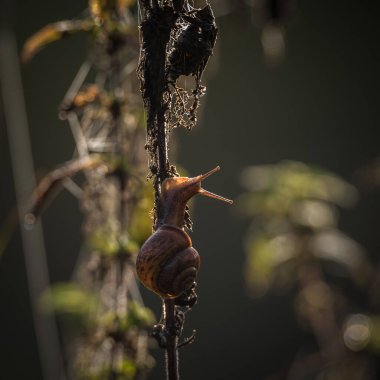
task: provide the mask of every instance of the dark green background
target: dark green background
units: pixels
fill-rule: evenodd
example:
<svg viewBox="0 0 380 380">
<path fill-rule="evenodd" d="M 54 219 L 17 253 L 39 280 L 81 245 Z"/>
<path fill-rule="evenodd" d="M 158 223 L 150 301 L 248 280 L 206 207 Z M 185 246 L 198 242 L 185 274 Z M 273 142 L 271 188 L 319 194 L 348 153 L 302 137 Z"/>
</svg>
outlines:
<svg viewBox="0 0 380 380">
<path fill-rule="evenodd" d="M 248 10 L 220 18 L 217 50 L 208 83 L 208 93 L 201 122 L 191 133 L 179 130 L 178 160 L 193 176 L 221 164 L 222 172 L 207 181 L 207 189 L 235 199 L 242 190 L 239 183 L 240 172 L 247 165 L 277 162 L 284 159 L 293 159 L 319 165 L 350 180 L 358 168 L 379 154 L 379 101 L 380 75 L 379 20 L 380 8 L 377 2 L 368 0 L 344 1 L 299 1 L 286 35 L 286 59 L 277 69 L 270 69 L 265 65 L 260 46 L 260 30 L 253 26 Z M 183 380 L 263 379 L 270 373 L 284 366 L 310 337 L 297 328 L 290 299 L 283 297 L 269 297 L 259 301 L 251 299 L 245 290 L 242 274 L 244 265 L 243 238 L 249 222 L 238 216 L 236 208 L 199 198 L 193 214 L 195 225 L 192 236 L 194 245 L 202 255 L 202 267 L 199 278 L 199 303 L 189 315 L 186 322 L 188 331 L 196 327 L 198 333 L 196 344 L 181 350 L 181 372 Z M 42 173 L 70 158 L 74 147 L 68 126 L 57 119 L 57 107 L 86 53 L 86 38 L 74 37 L 54 44 L 39 54 L 22 72 L 36 168 Z M 0 380 L 41 379 L 19 234 L 18 232 L 0 260 Z M 77 203 L 70 195 L 63 193 L 46 212 L 43 219 L 51 278 L 53 282 L 67 280 L 70 276 L 81 241 L 81 219 Z M 86 4 L 84 0 L 49 1 L 45 0 L 25 1 L 3 1 L 2 26 L 8 23 L 15 32 L 20 47 L 26 38 L 42 26 L 53 21 L 80 15 Z M 341 218 L 341 227 L 367 248 L 371 255 L 376 256 L 379 246 L 379 195 L 370 192 L 362 198 L 354 210 L 344 211 Z M 1 199 L 1 219 L 10 212 L 15 202 L 5 126 L 0 125 Z M 150 379 L 163 379 L 163 352 L 156 350 L 157 365 Z M 159 300 L 146 294 L 147 303 L 159 313 Z"/>
</svg>

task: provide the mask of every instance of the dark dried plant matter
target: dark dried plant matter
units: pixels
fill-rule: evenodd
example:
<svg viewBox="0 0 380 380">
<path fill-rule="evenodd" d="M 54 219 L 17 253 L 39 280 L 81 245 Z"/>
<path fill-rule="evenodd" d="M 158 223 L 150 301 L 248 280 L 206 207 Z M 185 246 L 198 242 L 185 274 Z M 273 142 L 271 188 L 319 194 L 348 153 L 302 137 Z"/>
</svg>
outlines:
<svg viewBox="0 0 380 380">
<path fill-rule="evenodd" d="M 157 203 L 160 192 L 160 186 L 166 178 L 178 175 L 175 167 L 170 164 L 168 153 L 169 132 L 176 127 L 184 127 L 190 129 L 196 124 L 196 112 L 199 105 L 199 98 L 205 93 L 205 88 L 201 84 L 201 78 L 216 41 L 217 30 L 212 10 L 209 4 L 200 9 L 195 8 L 190 1 L 179 0 L 171 2 L 149 1 L 141 1 L 143 12 L 143 19 L 141 23 L 141 29 L 142 45 L 138 73 L 141 83 L 141 89 L 147 114 L 147 141 L 146 148 L 149 154 L 149 166 L 154 182 Z M 178 79 L 182 76 L 192 76 L 195 80 L 195 88 L 190 91 L 179 86 Z M 187 216 L 187 226 L 191 229 L 191 222 Z"/>
<path fill-rule="evenodd" d="M 85 246 L 79 256 L 73 282 L 54 286 L 43 298 L 45 308 L 57 312 L 76 332 L 67 344 L 69 378 L 80 379 L 143 379 L 154 362 L 148 352 L 148 328 L 154 321 L 151 311 L 144 306 L 135 277 L 134 263 L 139 247 L 151 231 L 148 214 L 153 205 L 153 198 L 145 180 L 146 162 L 144 147 L 145 139 L 143 112 L 136 73 L 139 48 L 137 20 L 137 12 L 132 0 L 90 0 L 88 16 L 85 20 L 65 21 L 49 25 L 28 40 L 23 51 L 24 60 L 29 59 L 41 48 L 51 42 L 77 32 L 85 32 L 91 35 L 91 46 L 88 59 L 80 68 L 60 107 L 60 118 L 68 120 L 77 147 L 72 159 L 46 176 L 37 187 L 25 222 L 30 226 L 38 216 L 46 203 L 60 188 L 65 187 L 79 198 L 84 215 L 84 226 Z M 81 182 L 74 182 L 75 176 L 82 172 Z"/>
<path fill-rule="evenodd" d="M 299 325 L 311 332 L 315 345 L 300 347 L 293 362 L 289 363 L 285 376 L 272 377 L 290 380 L 305 379 L 343 379 L 348 380 L 375 379 L 380 350 L 380 334 L 378 292 L 379 275 L 378 270 L 362 247 L 338 228 L 338 208 L 352 206 L 359 194 L 354 187 L 334 174 L 296 162 L 283 162 L 276 165 L 264 165 L 247 168 L 243 174 L 243 184 L 247 191 L 240 200 L 245 214 L 254 219 L 246 243 L 246 282 L 253 295 L 262 297 L 269 292 L 292 296 Z M 359 299 L 352 294 L 360 295 Z"/>
</svg>

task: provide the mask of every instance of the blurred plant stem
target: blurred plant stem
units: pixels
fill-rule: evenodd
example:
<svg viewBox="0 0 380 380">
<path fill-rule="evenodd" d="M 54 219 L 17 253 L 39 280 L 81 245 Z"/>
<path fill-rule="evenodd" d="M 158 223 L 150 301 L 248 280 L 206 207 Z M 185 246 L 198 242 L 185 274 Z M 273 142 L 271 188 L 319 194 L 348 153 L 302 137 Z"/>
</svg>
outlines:
<svg viewBox="0 0 380 380">
<path fill-rule="evenodd" d="M 318 264 L 305 264 L 299 267 L 298 272 L 298 279 L 300 287 L 300 293 L 304 297 L 305 305 L 305 315 L 311 327 L 311 329 L 318 343 L 321 357 L 325 367 L 334 366 L 340 363 L 346 354 L 338 325 L 337 326 L 335 311 L 333 305 L 333 296 L 331 288 L 323 278 L 323 275 Z M 323 295 L 324 302 L 321 302 L 321 295 Z"/>
<path fill-rule="evenodd" d="M 121 0 L 114 1 L 90 0 L 87 19 L 81 20 L 68 20 L 48 25 L 29 39 L 24 47 L 23 56 L 26 61 L 45 45 L 71 34 L 80 32 L 90 33 L 92 41 L 88 61 L 81 66 L 60 107 L 60 118 L 68 120 L 77 148 L 73 159 L 47 175 L 36 188 L 26 223 L 33 225 L 48 200 L 64 185 L 79 197 L 84 217 L 85 248 L 79 257 L 73 283 L 54 285 L 51 295 L 45 294 L 42 300 L 45 309 L 59 314 L 68 327 L 75 328 L 68 346 L 70 378 L 88 380 L 104 379 L 137 380 L 145 378 L 154 361 L 148 353 L 148 337 L 146 329 L 155 321 L 151 311 L 144 306 L 135 277 L 134 260 L 140 245 L 151 231 L 147 216 L 154 203 L 144 178 L 145 166 L 143 112 L 135 70 L 137 65 L 138 49 L 137 9 L 133 1 Z M 84 181 L 79 185 L 72 180 L 81 171 L 84 175 Z"/>
<path fill-rule="evenodd" d="M 18 59 L 18 53 L 15 38 L 11 32 L 2 27 L 0 31 L 0 78 L 2 106 L 8 131 L 9 142 L 16 193 L 18 218 L 16 217 L 15 225 L 21 222 L 21 235 L 26 267 L 26 271 L 31 301 L 33 319 L 43 376 L 48 380 L 53 379 L 64 379 L 63 365 L 56 323 L 53 317 L 40 315 L 38 308 L 38 300 L 40 295 L 49 285 L 49 276 L 42 227 L 38 222 L 34 231 L 27 231 L 22 224 L 26 210 L 26 205 L 22 200 L 26 192 L 30 191 L 35 185 L 33 161 L 25 107 L 24 105 L 23 92 Z M 7 239 L 12 233 L 13 226 L 10 222 L 7 232 L 4 228 L 2 238 Z M 0 247 L 0 258 L 2 252 Z"/>
</svg>

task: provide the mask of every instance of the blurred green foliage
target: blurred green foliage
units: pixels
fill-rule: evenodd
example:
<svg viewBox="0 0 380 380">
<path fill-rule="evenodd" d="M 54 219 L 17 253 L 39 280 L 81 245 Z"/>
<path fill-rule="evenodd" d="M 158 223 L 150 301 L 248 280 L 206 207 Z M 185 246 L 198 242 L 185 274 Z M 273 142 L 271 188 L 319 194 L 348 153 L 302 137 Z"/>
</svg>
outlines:
<svg viewBox="0 0 380 380">
<path fill-rule="evenodd" d="M 337 229 L 338 219 L 338 206 L 352 206 L 359 195 L 353 186 L 331 173 L 296 162 L 287 161 L 274 165 L 255 166 L 245 169 L 242 175 L 243 185 L 248 191 L 242 195 L 239 202 L 242 213 L 253 219 L 250 233 L 246 241 L 247 261 L 246 279 L 252 291 L 262 295 L 273 285 L 279 289 L 296 281 L 295 271 L 299 263 L 312 260 L 331 262 L 343 266 L 358 283 L 365 283 L 371 270 L 367 257 L 359 245 Z"/>
<path fill-rule="evenodd" d="M 70 326 L 74 328 L 84 328 L 95 311 L 98 301 L 95 295 L 91 292 L 85 290 L 78 284 L 69 282 L 71 283 L 62 283 L 56 284 L 42 294 L 40 302 L 41 302 L 41 307 L 44 312 L 54 313 L 63 317 Z"/>
<path fill-rule="evenodd" d="M 303 378 L 301 372 L 313 378 L 312 372 L 325 379 L 362 379 L 365 372 L 368 379 L 375 379 L 376 370 L 371 368 L 379 353 L 380 331 L 379 316 L 373 313 L 378 271 L 362 247 L 338 228 L 339 207 L 352 207 L 358 197 L 358 191 L 350 184 L 332 173 L 297 162 L 287 161 L 278 164 L 255 166 L 245 169 L 242 175 L 242 182 L 247 191 L 239 199 L 240 212 L 253 220 L 244 245 L 247 255 L 245 271 L 246 283 L 252 295 L 263 296 L 269 292 L 291 295 L 299 325 L 310 330 L 316 341 L 319 358 L 311 368 L 303 367 L 297 359 L 290 367 L 296 368 L 287 379 Z M 348 286 L 365 295 L 365 299 L 360 302 L 349 295 Z M 301 358 L 306 361 L 312 358 L 300 349 Z"/>
<path fill-rule="evenodd" d="M 118 319 L 120 331 L 126 332 L 129 328 L 145 328 L 150 326 L 155 322 L 155 318 L 151 310 L 136 301 L 129 301 L 126 314 L 121 321 L 114 312 L 108 311 L 99 314 L 99 299 L 93 292 L 85 290 L 82 285 L 72 282 L 60 283 L 56 284 L 44 292 L 40 301 L 42 312 L 54 313 L 63 319 L 76 329 L 83 329 L 89 324 L 97 323 L 106 329 L 112 329 L 115 319 Z"/>
</svg>

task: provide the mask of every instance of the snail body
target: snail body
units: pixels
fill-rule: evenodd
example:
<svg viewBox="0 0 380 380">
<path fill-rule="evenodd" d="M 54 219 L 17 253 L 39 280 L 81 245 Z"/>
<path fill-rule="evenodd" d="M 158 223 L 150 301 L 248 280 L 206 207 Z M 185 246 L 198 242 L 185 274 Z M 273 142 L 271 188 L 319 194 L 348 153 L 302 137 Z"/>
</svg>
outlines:
<svg viewBox="0 0 380 380">
<path fill-rule="evenodd" d="M 189 236 L 184 230 L 186 206 L 190 198 L 197 194 L 203 195 L 231 203 L 231 201 L 202 189 L 200 185 L 201 181 L 221 169 L 217 167 L 208 173 L 193 178 L 183 177 L 168 178 L 163 182 L 161 193 L 157 207 L 157 221 L 156 230 L 143 244 L 137 257 L 136 266 L 137 275 L 142 283 L 148 288 L 163 298 L 175 298 L 190 288 L 193 284 L 200 266 L 200 257 L 198 253 L 192 246 L 192 242 Z"/>
</svg>

